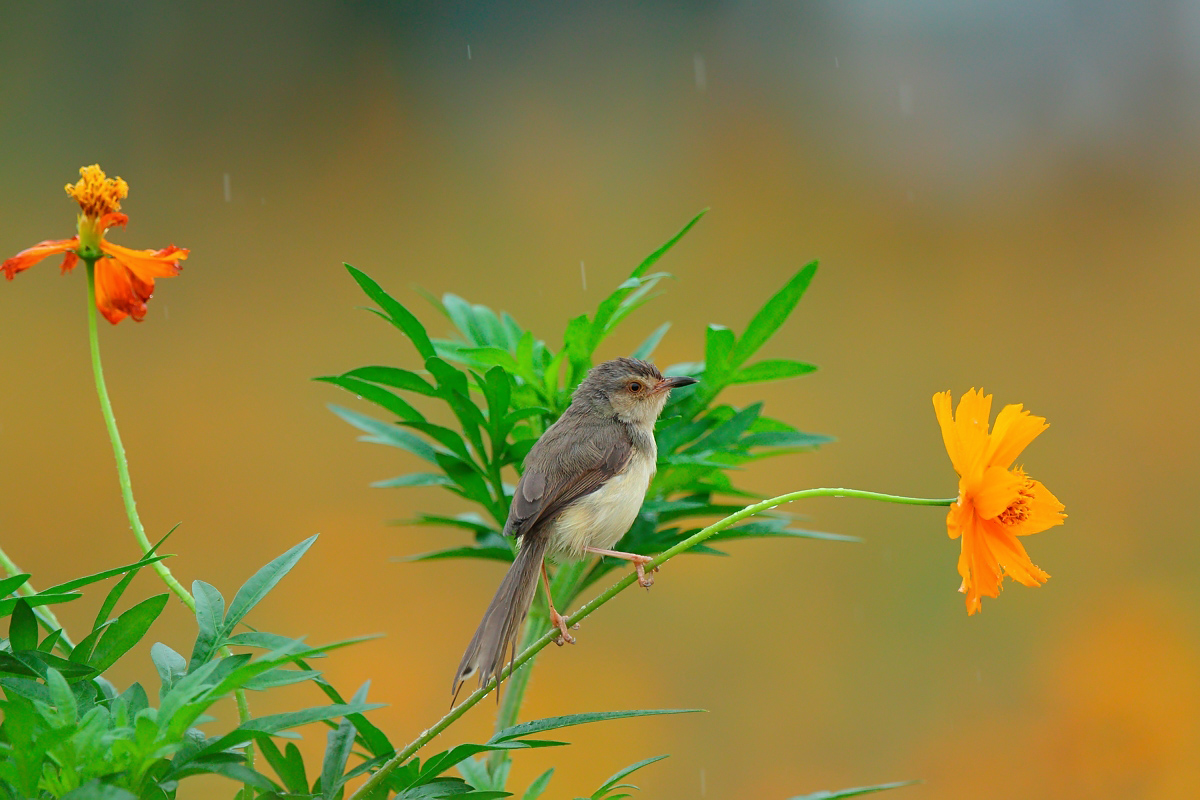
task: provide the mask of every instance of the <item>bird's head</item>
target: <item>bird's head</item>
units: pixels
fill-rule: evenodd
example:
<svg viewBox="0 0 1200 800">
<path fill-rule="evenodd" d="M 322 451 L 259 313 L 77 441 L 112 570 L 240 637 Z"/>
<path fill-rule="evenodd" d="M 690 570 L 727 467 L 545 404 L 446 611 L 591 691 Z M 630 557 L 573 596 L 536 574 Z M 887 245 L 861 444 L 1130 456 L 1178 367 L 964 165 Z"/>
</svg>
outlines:
<svg viewBox="0 0 1200 800">
<path fill-rule="evenodd" d="M 573 395 L 573 405 L 581 403 L 592 413 L 600 413 L 643 428 L 652 428 L 663 408 L 671 389 L 696 383 L 697 379 L 681 376 L 664 377 L 654 365 L 644 360 L 628 358 L 618 358 L 593 367 Z"/>
</svg>

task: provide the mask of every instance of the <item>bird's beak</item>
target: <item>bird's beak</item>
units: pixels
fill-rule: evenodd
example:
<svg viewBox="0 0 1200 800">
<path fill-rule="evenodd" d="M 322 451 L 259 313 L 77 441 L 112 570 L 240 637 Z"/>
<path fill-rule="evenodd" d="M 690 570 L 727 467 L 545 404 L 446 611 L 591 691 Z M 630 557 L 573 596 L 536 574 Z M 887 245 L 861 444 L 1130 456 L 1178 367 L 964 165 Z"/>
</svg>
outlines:
<svg viewBox="0 0 1200 800">
<path fill-rule="evenodd" d="M 670 376 L 664 378 L 657 383 L 652 393 L 659 393 L 668 391 L 671 389 L 694 384 L 699 381 L 695 378 L 683 376 Z"/>
</svg>

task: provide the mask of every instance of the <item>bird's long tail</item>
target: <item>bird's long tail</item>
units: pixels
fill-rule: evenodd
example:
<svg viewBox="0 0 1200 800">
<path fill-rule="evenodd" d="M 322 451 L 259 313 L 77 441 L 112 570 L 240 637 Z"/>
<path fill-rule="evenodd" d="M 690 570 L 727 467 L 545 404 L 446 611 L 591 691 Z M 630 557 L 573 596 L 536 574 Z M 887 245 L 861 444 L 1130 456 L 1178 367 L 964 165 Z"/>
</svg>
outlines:
<svg viewBox="0 0 1200 800">
<path fill-rule="evenodd" d="M 506 652 L 512 651 L 509 661 L 513 660 L 521 627 L 530 607 L 537 588 L 540 570 L 547 545 L 546 537 L 528 538 L 522 540 L 522 546 L 485 613 L 479 626 L 466 649 L 454 679 L 452 691 L 455 696 L 466 679 L 478 673 L 480 688 L 493 676 L 499 676 L 505 662 Z"/>
</svg>

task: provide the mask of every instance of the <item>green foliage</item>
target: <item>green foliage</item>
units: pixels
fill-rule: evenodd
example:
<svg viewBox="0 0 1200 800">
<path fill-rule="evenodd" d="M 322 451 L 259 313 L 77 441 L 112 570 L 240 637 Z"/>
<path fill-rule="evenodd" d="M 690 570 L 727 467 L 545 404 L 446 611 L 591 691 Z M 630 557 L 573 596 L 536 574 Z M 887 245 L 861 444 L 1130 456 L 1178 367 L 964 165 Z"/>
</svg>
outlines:
<svg viewBox="0 0 1200 800">
<path fill-rule="evenodd" d="M 100 572 L 23 597 L 7 597 L 0 606 L 8 620 L 8 638 L 0 641 L 0 713 L 0 798 L 173 798 L 182 779 L 204 773 L 223 775 L 246 785 L 255 797 L 276 797 L 283 787 L 246 763 L 245 746 L 255 740 L 266 752 L 276 752 L 270 737 L 300 725 L 341 719 L 330 742 L 320 781 L 330 788 L 315 796 L 334 797 L 347 777 L 343 773 L 350 745 L 357 740 L 367 752 L 393 750 L 361 713 L 377 706 L 367 703 L 365 687 L 347 704 L 335 696 L 333 704 L 250 719 L 223 733 L 208 735 L 198 727 L 209 721 L 208 710 L 240 689 L 261 690 L 301 681 L 317 681 L 328 694 L 332 691 L 305 662 L 351 642 L 313 647 L 285 636 L 254 631 L 235 633 L 234 628 L 292 567 L 314 540 L 310 538 L 265 566 L 238 591 L 228 611 L 218 589 L 198 580 L 194 586 L 198 632 L 190 661 L 165 644 L 156 641 L 150 655 L 160 679 L 157 708 L 138 682 L 120 692 L 102 675 L 146 636 L 168 600 L 165 593 L 148 598 L 109 618 L 138 571 L 164 558 L 151 553 L 136 563 Z M 122 575 L 106 596 L 92 630 L 73 647 L 66 645 L 60 629 L 47 630 L 44 638 L 33 610 L 49 597 L 60 603 L 80 598 L 76 589 Z M 29 577 L 21 574 L 0 582 L 0 590 L 9 595 Z M 260 656 L 229 651 L 230 646 L 266 650 Z M 277 771 L 292 791 L 295 771 Z M 302 796 L 319 791 L 305 784 Z"/>
<path fill-rule="evenodd" d="M 431 301 L 455 328 L 455 338 L 435 339 L 412 312 L 361 271 L 346 265 L 351 275 L 380 309 L 372 309 L 411 340 L 422 367 L 368 366 L 320 378 L 386 410 L 395 418 L 389 423 L 347 408 L 332 406 L 333 411 L 364 433 L 362 440 L 397 447 L 428 463 L 429 468 L 376 483 L 385 487 L 441 486 L 480 509 L 455 516 L 420 514 L 412 524 L 445 526 L 471 533 L 473 542 L 415 556 L 414 560 L 461 558 L 512 560 L 513 545 L 501 535 L 513 489 L 507 470 L 521 471 L 523 459 L 539 436 L 569 405 L 571 393 L 597 359 L 597 349 L 618 324 L 649 300 L 667 273 L 648 271 L 700 220 L 701 214 L 639 264 L 625 281 L 599 303 L 594 315 L 571 318 L 558 351 L 519 325 L 513 317 L 449 294 Z M 788 379 L 816 369 L 800 360 L 750 360 L 790 316 L 816 272 L 815 262 L 800 269 L 755 315 L 740 336 L 724 326 L 709 325 L 703 360 L 668 367 L 664 372 L 699 377 L 700 384 L 674 391 L 657 426 L 658 469 L 638 518 L 617 548 L 630 552 L 654 555 L 685 539 L 710 520 L 741 508 L 720 498 L 754 498 L 759 496 L 735 485 L 733 475 L 746 462 L 816 448 L 830 437 L 799 431 L 790 424 L 763 414 L 761 402 L 741 408 L 718 402 L 719 395 L 730 385 Z M 795 528 L 786 515 L 776 514 L 724 532 L 720 539 L 774 536 L 840 538 Z M 621 562 L 603 558 L 576 572 L 571 581 L 556 581 L 556 599 L 565 606 L 575 595 Z M 656 328 L 631 355 L 649 359 L 670 324 Z M 453 428 L 430 421 L 453 417 Z M 707 545 L 696 552 L 719 553 Z"/>
</svg>

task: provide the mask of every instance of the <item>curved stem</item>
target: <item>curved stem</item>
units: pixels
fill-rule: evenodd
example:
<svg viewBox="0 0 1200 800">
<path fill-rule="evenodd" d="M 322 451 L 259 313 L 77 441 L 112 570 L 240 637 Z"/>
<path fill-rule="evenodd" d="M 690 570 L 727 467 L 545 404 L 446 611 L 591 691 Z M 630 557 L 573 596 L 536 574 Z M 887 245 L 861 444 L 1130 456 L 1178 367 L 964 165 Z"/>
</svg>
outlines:
<svg viewBox="0 0 1200 800">
<path fill-rule="evenodd" d="M 84 259 L 87 268 L 88 298 L 88 326 L 90 350 L 94 378 L 99 401 L 116 462 L 121 493 L 130 526 L 143 554 L 151 552 L 153 546 L 147 538 L 136 508 L 125 450 L 119 433 L 105 381 L 99 349 L 95 281 L 95 259 Z M 161 560 L 153 564 L 154 569 L 172 593 L 176 595 L 194 615 L 196 609 L 195 600 L 191 594 L 174 576 Z M 251 718 L 244 688 L 234 691 L 240 721 L 244 723 Z M 246 764 L 253 768 L 254 752 L 252 745 L 247 745 L 245 752 Z M 222 652 L 228 656 L 231 652 L 225 647 Z"/>
<path fill-rule="evenodd" d="M 95 260 L 86 260 L 88 282 L 88 325 L 91 359 L 97 394 L 115 458 L 122 497 L 130 526 L 143 553 L 151 551 L 152 545 L 146 535 L 138 514 L 133 494 L 125 450 L 118 431 L 106 385 L 99 351 L 95 286 Z M 153 564 L 153 568 L 171 591 L 194 613 L 195 602 L 191 595 L 175 578 L 162 561 Z"/>
<path fill-rule="evenodd" d="M 848 497 L 909 505 L 932 506 L 949 506 L 956 502 L 957 498 L 936 499 L 907 497 L 846 488 L 817 488 L 792 492 L 752 504 L 701 530 L 658 555 L 644 566 L 649 571 L 706 540 L 717 533 L 746 518 L 796 500 L 814 497 Z M 388 775 L 475 705 L 494 689 L 498 680 L 503 680 L 534 657 L 558 636 L 558 629 L 551 628 L 522 652 L 498 675 L 466 697 L 463 702 L 388 760 L 350 796 L 348 800 L 366 800 L 381 788 Z M 584 619 L 637 581 L 637 574 L 631 571 L 591 601 L 567 617 L 567 624 L 572 625 Z"/>
</svg>

